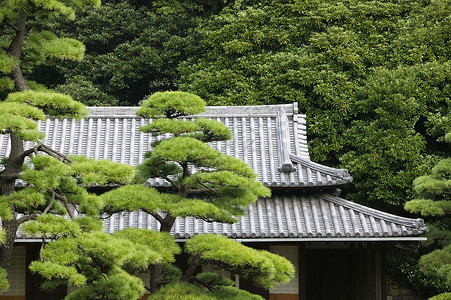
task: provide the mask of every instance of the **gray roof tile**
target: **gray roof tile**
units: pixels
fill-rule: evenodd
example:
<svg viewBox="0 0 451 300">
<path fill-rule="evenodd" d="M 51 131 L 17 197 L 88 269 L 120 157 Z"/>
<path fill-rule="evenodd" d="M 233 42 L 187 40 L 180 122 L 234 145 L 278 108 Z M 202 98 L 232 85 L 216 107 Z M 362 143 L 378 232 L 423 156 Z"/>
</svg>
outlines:
<svg viewBox="0 0 451 300">
<path fill-rule="evenodd" d="M 422 220 L 401 217 L 376 210 L 324 193 L 314 193 L 305 195 L 277 194 L 270 198 L 259 199 L 246 210 L 245 216 L 238 218 L 239 222 L 234 224 L 226 224 L 214 222 L 208 222 L 190 217 L 183 219 L 177 218 L 171 232 L 178 239 L 189 238 L 197 234 L 210 233 L 225 235 L 232 238 L 242 239 L 277 238 L 337 238 L 341 239 L 352 238 L 376 238 L 416 236 L 425 233 L 427 229 Z M 140 211 L 115 214 L 105 220 L 105 231 L 111 233 L 129 227 L 153 229 L 157 229 L 158 223 L 153 217 Z"/>
<path fill-rule="evenodd" d="M 247 209 L 246 214 L 235 224 L 210 223 L 192 218 L 177 219 L 171 233 L 178 239 L 188 238 L 199 233 L 214 233 L 242 239 L 275 238 L 336 238 L 341 239 L 398 237 L 419 235 L 427 231 L 422 220 L 403 218 L 376 210 L 327 194 L 313 191 L 307 194 L 295 193 L 282 195 L 275 193 L 273 197 L 258 200 Z M 259 181 L 272 188 L 285 187 L 303 188 L 308 187 L 334 187 L 346 184 L 352 180 L 346 170 L 330 168 L 311 161 L 308 154 L 305 115 L 298 114 L 296 104 L 232 107 L 209 107 L 201 116 L 218 120 L 229 127 L 233 135 L 233 140 L 222 142 L 212 143 L 211 146 L 221 152 L 242 159 L 257 172 Z M 107 159 L 132 165 L 136 165 L 142 162 L 144 153 L 149 150 L 152 136 L 138 131 L 139 127 L 152 121 L 135 116 L 136 107 L 91 107 L 89 117 L 80 121 L 69 119 L 48 119 L 38 125 L 46 135 L 45 143 L 55 149 L 66 154 L 83 155 L 98 159 Z M 104 221 L 105 232 L 113 232 L 129 227 L 159 229 L 159 223 L 151 216 L 139 211 L 113 215 Z M 0 135 L 0 157 L 6 157 L 10 151 L 7 135 Z M 154 186 L 169 186 L 165 180 L 159 179 L 148 182 Z M 26 143 L 25 147 L 31 147 L 33 143 Z"/>
<path fill-rule="evenodd" d="M 346 170 L 332 168 L 311 162 L 308 153 L 305 120 L 305 115 L 298 114 L 296 104 L 280 105 L 248 106 L 234 107 L 209 107 L 201 116 L 218 120 L 229 127 L 233 135 L 233 139 L 229 141 L 212 143 L 211 146 L 221 152 L 241 159 L 256 171 L 259 176 L 258 180 L 267 186 L 272 187 L 336 186 L 346 184 L 352 180 Z M 44 122 L 39 122 L 40 129 L 46 134 L 45 143 L 55 149 L 65 154 L 83 155 L 97 159 L 107 159 L 132 165 L 136 165 L 142 162 L 144 153 L 151 149 L 150 144 L 154 137 L 138 130 L 140 126 L 148 124 L 151 120 L 135 116 L 136 107 L 89 107 L 90 116 L 80 121 L 76 121 L 72 119 L 48 119 Z M 0 157 L 5 157 L 9 152 L 9 144 L 6 136 L 0 134 Z M 160 178 L 149 183 L 155 186 L 169 186 L 168 182 Z M 27 142 L 26 148 L 32 144 Z"/>
</svg>

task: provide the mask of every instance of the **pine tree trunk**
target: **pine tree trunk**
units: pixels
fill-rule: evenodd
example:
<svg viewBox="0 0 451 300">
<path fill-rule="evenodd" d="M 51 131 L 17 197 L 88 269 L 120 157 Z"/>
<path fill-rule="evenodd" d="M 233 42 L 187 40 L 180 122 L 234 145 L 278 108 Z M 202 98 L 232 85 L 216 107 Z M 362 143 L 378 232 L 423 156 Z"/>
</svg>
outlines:
<svg viewBox="0 0 451 300">
<path fill-rule="evenodd" d="M 159 288 L 160 284 L 162 280 L 162 275 L 163 265 L 161 264 L 155 264 L 157 265 L 152 265 L 150 269 L 150 279 L 149 283 L 150 289 L 150 293 L 152 294 L 157 292 Z M 175 219 L 174 217 L 173 217 L 168 213 L 164 219 L 160 220 L 160 232 L 170 232 L 173 226 Z"/>
<path fill-rule="evenodd" d="M 153 265 L 151 266 L 150 279 L 150 283 L 149 281 L 150 287 L 150 293 L 152 294 L 157 292 L 158 291 L 161 280 L 162 274 L 163 265 L 161 263 L 159 264 Z"/>
<path fill-rule="evenodd" d="M 171 230 L 176 219 L 168 214 L 163 220 L 164 221 L 160 222 L 160 232 L 169 232 L 169 234 Z"/>
<path fill-rule="evenodd" d="M 201 257 L 200 255 L 194 255 L 192 259 L 191 263 L 183 276 L 182 281 L 188 282 L 190 280 L 199 264 Z"/>
<path fill-rule="evenodd" d="M 2 221 L 2 226 L 3 228 L 6 232 L 6 238 L 4 243 L 0 249 L 0 267 L 6 270 L 7 270 L 10 264 L 11 256 L 13 249 L 15 239 L 18 228 L 18 223 L 15 219 L 11 221 Z"/>
<path fill-rule="evenodd" d="M 6 196 L 9 195 L 15 191 L 15 187 L 16 179 L 21 172 L 24 160 L 22 156 L 24 150 L 23 141 L 11 134 L 10 136 L 11 152 L 8 162 L 0 177 L 0 195 Z M 6 232 L 6 239 L 4 243 L 0 248 L 0 267 L 7 269 L 9 266 L 11 255 L 19 224 L 18 220 L 14 219 L 10 221 L 2 220 L 2 227 Z"/>
<path fill-rule="evenodd" d="M 17 91 L 21 91 L 30 90 L 29 86 L 26 83 L 21 70 L 20 65 L 20 59 L 22 51 L 23 44 L 25 39 L 27 14 L 25 10 L 20 10 L 18 18 L 17 23 L 14 29 L 16 31 L 16 35 L 10 52 L 11 55 L 16 58 L 16 64 L 12 71 L 13 80 L 14 80 Z"/>
<path fill-rule="evenodd" d="M 9 195 L 15 191 L 16 177 L 17 179 L 23 167 L 24 159 L 23 155 L 24 151 L 23 141 L 12 134 L 10 135 L 11 152 L 6 166 L 0 176 L 0 195 Z M 15 85 L 17 91 L 31 90 L 26 83 L 20 67 L 20 59 L 25 38 L 26 32 L 26 26 L 27 14 L 25 10 L 20 10 L 18 17 L 17 22 L 14 28 L 16 34 L 9 54 L 16 58 L 16 64 L 12 71 L 12 75 Z M 6 232 L 6 236 L 5 241 L 0 248 L 0 268 L 8 269 L 19 224 L 18 220 L 14 219 L 9 221 L 2 220 L 2 227 Z"/>
</svg>

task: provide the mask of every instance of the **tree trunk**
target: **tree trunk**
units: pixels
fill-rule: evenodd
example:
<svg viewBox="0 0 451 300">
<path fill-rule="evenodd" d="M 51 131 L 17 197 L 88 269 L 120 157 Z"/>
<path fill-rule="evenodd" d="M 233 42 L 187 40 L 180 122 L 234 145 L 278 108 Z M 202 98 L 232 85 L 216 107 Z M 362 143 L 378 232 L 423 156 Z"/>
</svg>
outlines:
<svg viewBox="0 0 451 300">
<path fill-rule="evenodd" d="M 22 10 L 19 13 L 17 23 L 14 29 L 16 31 L 16 35 L 10 52 L 11 55 L 16 58 L 16 64 L 12 71 L 12 75 L 17 91 L 21 91 L 30 90 L 29 86 L 26 83 L 21 70 L 20 65 L 20 59 L 22 51 L 24 41 L 26 33 L 26 25 L 27 15 L 26 11 Z"/>
<path fill-rule="evenodd" d="M 24 151 L 23 141 L 15 136 L 14 134 L 10 134 L 10 138 L 11 150 L 7 164 L 0 176 L 0 195 L 8 196 L 15 191 L 16 178 L 17 178 L 22 170 L 24 159 L 23 155 Z M 12 71 L 12 75 L 15 85 L 17 91 L 31 90 L 26 83 L 20 67 L 20 59 L 25 38 L 26 32 L 26 28 L 27 12 L 22 9 L 19 13 L 16 25 L 13 29 L 15 30 L 16 34 L 9 54 L 16 58 L 16 64 Z M 5 243 L 0 247 L 0 266 L 6 270 L 8 269 L 19 224 L 18 220 L 14 219 L 10 221 L 2 220 L 2 226 L 6 233 Z"/>
<path fill-rule="evenodd" d="M 2 226 L 3 228 L 6 232 L 6 236 L 5 241 L 1 248 L 0 249 L 0 267 L 4 268 L 6 270 L 8 269 L 10 262 L 11 256 L 13 249 L 15 239 L 19 224 L 16 220 L 11 220 L 13 221 L 2 221 Z"/>
<path fill-rule="evenodd" d="M 150 269 L 150 283 L 149 281 L 150 289 L 150 293 L 153 294 L 157 292 L 158 291 L 161 280 L 162 274 L 163 265 L 160 263 L 161 264 L 152 265 Z"/>
<path fill-rule="evenodd" d="M 160 232 L 170 232 L 173 226 L 175 219 L 174 217 L 173 217 L 168 213 L 166 217 L 160 222 Z"/>
<path fill-rule="evenodd" d="M 188 282 L 190 280 L 199 264 L 201 257 L 200 255 L 194 255 L 191 263 L 183 276 L 182 281 Z"/>
<path fill-rule="evenodd" d="M 24 148 L 23 141 L 12 134 L 10 134 L 10 140 L 11 150 L 8 161 L 3 171 L 0 175 L 0 195 L 9 195 L 15 191 L 15 185 L 16 179 L 22 170 L 24 159 L 22 156 L 24 152 Z"/>
<path fill-rule="evenodd" d="M 12 134 L 10 134 L 11 152 L 8 162 L 0 176 L 0 195 L 6 196 L 9 195 L 15 191 L 16 179 L 21 172 L 24 160 L 23 156 L 24 148 L 23 141 Z M 6 233 L 6 238 L 4 243 L 0 248 L 0 267 L 7 269 L 9 265 L 14 243 L 19 225 L 19 222 L 15 219 L 10 221 L 2 220 L 2 226 Z"/>
<path fill-rule="evenodd" d="M 162 274 L 163 266 L 160 262 L 160 264 L 156 264 L 151 266 L 150 271 L 150 282 L 149 280 L 150 293 L 152 294 L 157 292 L 160 286 L 160 284 L 162 280 Z M 173 226 L 175 219 L 175 218 L 168 213 L 164 218 L 160 220 L 160 232 L 170 232 Z"/>
</svg>

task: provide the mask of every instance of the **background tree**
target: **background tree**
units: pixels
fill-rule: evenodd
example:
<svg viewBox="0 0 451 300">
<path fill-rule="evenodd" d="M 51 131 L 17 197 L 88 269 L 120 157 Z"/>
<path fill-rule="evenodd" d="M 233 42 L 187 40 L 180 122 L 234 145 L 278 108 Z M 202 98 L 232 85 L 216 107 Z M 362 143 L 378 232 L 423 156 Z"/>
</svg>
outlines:
<svg viewBox="0 0 451 300">
<path fill-rule="evenodd" d="M 422 256 L 420 260 L 420 265 L 423 271 L 427 273 L 432 273 L 444 278 L 448 286 L 451 287 L 451 262 L 450 258 L 451 248 L 451 240 L 449 215 L 451 212 L 451 158 L 448 157 L 439 161 L 431 170 L 431 174 L 418 177 L 414 182 L 414 188 L 418 195 L 417 199 L 412 200 L 406 203 L 405 208 L 409 211 L 420 214 L 426 217 L 434 217 L 432 225 L 430 225 L 431 230 L 428 234 L 428 245 L 430 249 L 436 249 L 431 252 Z M 444 293 L 430 299 L 450 299 L 451 293 Z M 444 137 L 451 144 L 451 132 Z"/>
<path fill-rule="evenodd" d="M 81 62 L 66 61 L 61 63 L 51 60 L 35 69 L 32 75 L 35 79 L 61 92 L 69 93 L 77 100 L 89 105 L 136 105 L 147 96 L 157 91 L 177 89 L 179 76 L 177 69 L 179 62 L 187 59 L 196 43 L 196 36 L 192 31 L 199 21 L 203 12 L 203 6 L 193 1 L 104 1 L 102 6 L 82 13 L 80 18 L 73 21 L 62 21 L 57 28 L 59 35 L 78 39 L 86 45 L 85 59 Z"/>
<path fill-rule="evenodd" d="M 199 97 L 185 92 L 166 92 L 154 94 L 145 101 L 136 114 L 154 119 L 151 124 L 141 127 L 142 131 L 151 133 L 155 137 L 152 150 L 146 154 L 146 159 L 138 169 L 141 180 L 146 182 L 150 178 L 163 178 L 171 184 L 171 189 L 162 191 L 142 184 L 130 185 L 119 188 L 113 192 L 107 192 L 101 196 L 106 203 L 105 210 L 109 212 L 141 210 L 153 216 L 160 224 L 160 234 L 168 234 L 173 226 L 176 217 L 195 217 L 208 222 L 221 222 L 232 223 L 237 221 L 236 217 L 244 214 L 243 209 L 253 202 L 260 196 L 270 196 L 270 191 L 257 181 L 255 172 L 246 164 L 239 159 L 222 154 L 205 143 L 222 141 L 232 138 L 229 129 L 221 123 L 213 120 L 197 118 L 193 121 L 190 116 L 205 111 L 205 102 Z M 234 282 L 219 275 L 207 273 L 196 274 L 195 270 L 201 265 L 209 263 L 243 277 L 252 279 L 261 286 L 270 287 L 277 283 L 289 281 L 294 276 L 294 267 L 285 259 L 265 251 L 261 251 L 246 247 L 224 237 L 213 235 L 199 235 L 187 241 L 183 251 L 191 256 L 190 265 L 182 272 L 171 272 L 162 262 L 149 264 L 150 274 L 149 291 L 158 299 L 169 293 L 179 293 L 188 284 L 195 284 L 183 293 L 195 295 L 202 294 L 207 297 L 242 295 L 241 297 L 256 298 L 250 294 L 231 288 Z M 146 240 L 135 234 L 130 237 L 136 242 L 150 245 Z M 173 283 L 159 291 L 160 287 L 168 281 Z M 167 272 L 172 275 L 171 281 L 166 277 Z"/>
<path fill-rule="evenodd" d="M 256 1 L 116 1 L 111 0 L 102 7 L 87 11 L 75 23 L 61 22 L 56 28 L 62 36 L 81 39 L 87 46 L 86 59 L 80 63 L 69 61 L 62 63 L 49 60 L 30 73 L 33 78 L 90 105 L 135 105 L 148 94 L 164 90 L 182 90 L 198 94 L 210 105 L 239 105 L 299 102 L 301 111 L 307 112 L 310 154 L 314 161 L 349 169 L 355 179 L 345 195 L 349 199 L 375 207 L 402 213 L 404 200 L 411 198 L 410 183 L 427 169 L 431 155 L 444 151 L 444 144 L 440 138 L 449 130 L 450 54 L 448 17 L 451 10 L 448 1 L 403 1 L 309 1 L 274 0 Z M 392 109 L 398 112 L 390 116 Z"/>
<path fill-rule="evenodd" d="M 298 101 L 301 110 L 307 114 L 310 154 L 314 161 L 347 168 L 355 179 L 346 195 L 349 199 L 369 205 L 401 211 L 413 179 L 424 171 L 421 166 L 429 161 L 428 154 L 443 150 L 443 142 L 436 140 L 449 130 L 450 103 L 449 20 L 450 6 L 447 1 L 429 2 L 408 1 L 401 3 L 394 1 L 295 1 L 270 0 L 266 1 L 241 1 L 213 16 L 202 26 L 196 28 L 200 38 L 198 51 L 180 66 L 180 89 L 198 94 L 210 105 L 288 103 Z M 432 32 L 432 42 L 426 32 Z"/>
</svg>

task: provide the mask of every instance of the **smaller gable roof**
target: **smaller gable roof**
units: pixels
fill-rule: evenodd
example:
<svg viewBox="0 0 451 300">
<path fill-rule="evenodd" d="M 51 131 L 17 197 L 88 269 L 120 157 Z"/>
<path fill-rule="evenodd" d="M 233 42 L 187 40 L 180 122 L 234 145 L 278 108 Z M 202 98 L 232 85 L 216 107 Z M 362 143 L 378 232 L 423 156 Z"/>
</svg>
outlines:
<svg viewBox="0 0 451 300">
<path fill-rule="evenodd" d="M 403 237 L 415 240 L 415 236 L 425 233 L 427 228 L 422 220 L 401 217 L 366 207 L 326 193 L 314 193 L 305 195 L 285 194 L 276 194 L 269 198 L 259 199 L 248 207 L 245 216 L 239 218 L 239 222 L 235 224 L 227 224 L 215 222 L 208 222 L 191 217 L 185 218 L 177 218 L 171 232 L 176 239 L 186 239 L 198 234 L 211 233 L 223 235 L 236 239 L 244 239 L 248 242 L 260 239 L 275 240 L 283 237 L 286 241 L 295 240 L 308 240 L 320 238 L 324 240 L 330 239 L 339 240 L 384 240 Z M 151 229 L 158 230 L 159 223 L 151 216 L 140 211 L 134 211 L 112 215 L 104 221 L 105 231 L 110 233 L 130 227 Z"/>
</svg>

